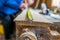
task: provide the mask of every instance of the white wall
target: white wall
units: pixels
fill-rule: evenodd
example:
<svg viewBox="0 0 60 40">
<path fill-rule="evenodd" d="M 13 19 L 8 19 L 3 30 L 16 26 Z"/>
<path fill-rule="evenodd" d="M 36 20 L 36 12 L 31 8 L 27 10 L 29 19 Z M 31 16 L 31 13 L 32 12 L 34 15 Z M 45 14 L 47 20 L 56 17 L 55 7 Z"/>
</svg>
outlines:
<svg viewBox="0 0 60 40">
<path fill-rule="evenodd" d="M 56 6 L 60 5 L 60 0 L 52 0 L 52 6 Z"/>
</svg>

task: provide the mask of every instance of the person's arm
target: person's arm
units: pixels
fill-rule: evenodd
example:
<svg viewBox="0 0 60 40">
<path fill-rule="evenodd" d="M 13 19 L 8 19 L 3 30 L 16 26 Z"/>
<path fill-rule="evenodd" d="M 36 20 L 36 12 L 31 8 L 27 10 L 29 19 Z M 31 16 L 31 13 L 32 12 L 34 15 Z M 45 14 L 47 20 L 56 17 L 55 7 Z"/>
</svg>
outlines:
<svg viewBox="0 0 60 40">
<path fill-rule="evenodd" d="M 0 8 L 2 8 L 4 3 L 4 0 L 0 0 Z"/>
<path fill-rule="evenodd" d="M 8 0 L 6 4 L 7 6 L 12 8 L 13 9 L 18 9 L 19 7 L 23 2 L 23 0 Z"/>
</svg>

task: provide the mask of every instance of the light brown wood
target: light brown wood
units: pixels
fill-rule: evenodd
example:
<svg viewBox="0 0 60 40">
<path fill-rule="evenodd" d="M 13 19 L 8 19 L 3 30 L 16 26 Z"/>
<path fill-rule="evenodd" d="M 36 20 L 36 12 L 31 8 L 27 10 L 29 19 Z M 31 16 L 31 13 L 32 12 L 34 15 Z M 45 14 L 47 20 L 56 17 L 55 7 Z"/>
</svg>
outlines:
<svg viewBox="0 0 60 40">
<path fill-rule="evenodd" d="M 37 13 L 38 12 L 33 11 L 32 9 L 30 10 L 33 17 L 32 23 L 27 20 L 26 19 L 27 14 L 27 10 L 28 9 L 24 10 L 21 14 L 16 17 L 14 21 L 16 22 L 17 26 L 20 26 L 18 25 L 23 26 L 23 25 L 26 26 L 37 26 L 48 27 L 52 24 L 54 23 L 50 21 L 42 15 Z"/>
<path fill-rule="evenodd" d="M 48 32 L 49 31 L 48 27 L 49 27 L 54 23 L 52 22 L 47 19 L 42 15 L 39 14 L 31 9 L 32 10 L 30 10 L 33 17 L 33 18 L 32 22 L 30 22 L 27 20 L 26 19 L 27 10 L 24 10 L 21 14 L 16 17 L 14 21 L 15 21 L 16 25 L 16 37 L 18 40 L 19 34 L 20 36 L 23 28 L 35 28 L 35 27 L 39 28 L 40 27 L 47 28 Z M 35 30 L 36 29 L 34 29 L 34 30 Z M 17 37 L 17 35 L 18 35 L 18 36 Z"/>
<path fill-rule="evenodd" d="M 32 17 L 33 17 L 33 20 L 31 21 L 36 22 L 48 23 L 52 24 L 52 22 L 47 19 L 47 18 L 40 14 L 36 12 L 32 9 L 30 9 Z M 27 10 L 28 9 L 24 10 L 21 14 L 16 17 L 14 21 L 27 21 L 28 22 L 26 19 L 27 14 Z"/>
<path fill-rule="evenodd" d="M 41 1 L 45 3 L 46 0 Z"/>
<path fill-rule="evenodd" d="M 41 7 L 41 3 L 44 2 L 46 3 L 47 7 L 51 9 L 52 5 L 52 0 L 40 0 L 38 5 L 38 9 L 42 8 Z M 35 8 L 35 7 L 37 0 L 35 0 L 34 4 L 30 7 L 34 8 Z"/>
</svg>

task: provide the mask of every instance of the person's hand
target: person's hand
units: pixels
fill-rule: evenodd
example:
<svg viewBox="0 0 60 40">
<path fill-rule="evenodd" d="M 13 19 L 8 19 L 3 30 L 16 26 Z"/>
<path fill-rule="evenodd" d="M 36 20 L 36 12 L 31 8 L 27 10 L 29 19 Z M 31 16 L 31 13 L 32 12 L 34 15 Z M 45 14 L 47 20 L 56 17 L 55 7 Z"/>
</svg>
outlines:
<svg viewBox="0 0 60 40">
<path fill-rule="evenodd" d="M 28 0 L 28 5 L 32 5 L 34 2 L 34 0 Z"/>
<path fill-rule="evenodd" d="M 32 5 L 34 2 L 34 0 L 25 0 L 25 3 L 22 3 L 19 7 L 19 8 L 24 9 L 28 8 L 28 6 Z"/>
<path fill-rule="evenodd" d="M 26 4 L 22 3 L 19 8 L 24 9 L 28 8 L 28 4 Z"/>
</svg>

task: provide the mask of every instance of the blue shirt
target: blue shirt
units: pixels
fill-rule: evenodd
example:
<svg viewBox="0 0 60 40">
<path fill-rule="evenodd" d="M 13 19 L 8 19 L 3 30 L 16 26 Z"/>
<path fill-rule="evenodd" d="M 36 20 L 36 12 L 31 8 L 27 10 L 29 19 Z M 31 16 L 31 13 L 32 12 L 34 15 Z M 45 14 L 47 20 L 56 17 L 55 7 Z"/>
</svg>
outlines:
<svg viewBox="0 0 60 40">
<path fill-rule="evenodd" d="M 3 13 L 7 15 L 11 15 L 19 11 L 19 7 L 23 2 L 23 0 L 0 0 L 0 16 L 3 16 Z"/>
</svg>

